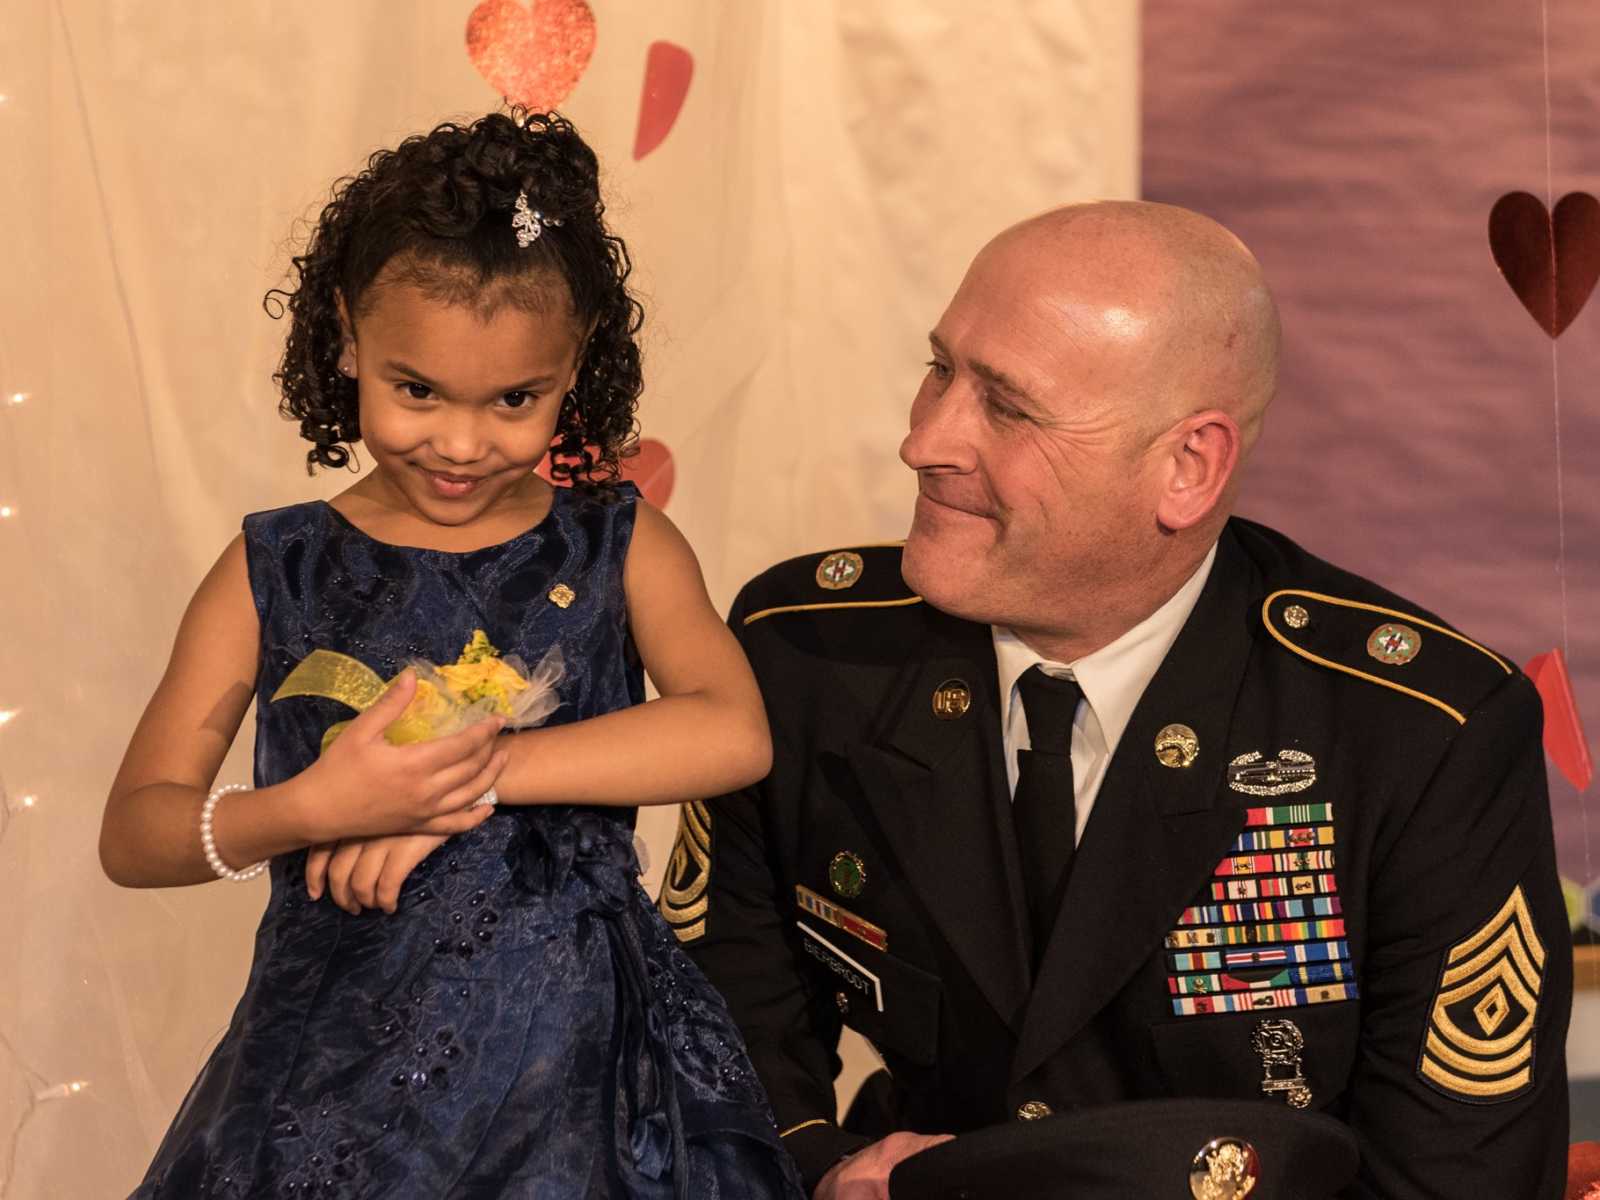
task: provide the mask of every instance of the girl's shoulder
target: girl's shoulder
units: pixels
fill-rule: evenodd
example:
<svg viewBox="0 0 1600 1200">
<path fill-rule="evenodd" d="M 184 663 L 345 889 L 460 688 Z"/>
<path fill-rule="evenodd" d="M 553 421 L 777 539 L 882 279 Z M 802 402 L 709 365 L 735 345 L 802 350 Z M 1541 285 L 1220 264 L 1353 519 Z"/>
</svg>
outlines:
<svg viewBox="0 0 1600 1200">
<path fill-rule="evenodd" d="M 254 544 L 274 544 L 311 526 L 325 523 L 328 506 L 323 501 L 317 500 L 251 513 L 243 517 L 242 526 L 247 546 Z"/>
</svg>

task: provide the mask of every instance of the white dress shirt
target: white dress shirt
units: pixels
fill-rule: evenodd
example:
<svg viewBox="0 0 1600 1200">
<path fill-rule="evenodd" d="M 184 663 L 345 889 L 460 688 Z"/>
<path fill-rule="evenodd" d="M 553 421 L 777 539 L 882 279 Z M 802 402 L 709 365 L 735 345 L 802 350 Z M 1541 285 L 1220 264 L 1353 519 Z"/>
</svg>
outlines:
<svg viewBox="0 0 1600 1200">
<path fill-rule="evenodd" d="M 1081 838 L 1108 765 L 1139 700 L 1193 610 L 1216 558 L 1215 544 L 1199 567 L 1174 595 L 1147 618 L 1104 647 L 1069 664 L 1043 659 L 1007 628 L 991 626 L 1003 713 L 1004 750 L 1010 789 L 1014 795 L 1018 777 L 1017 750 L 1032 748 L 1024 708 L 1016 685 L 1023 672 L 1039 663 L 1047 674 L 1075 678 L 1084 695 L 1074 716 L 1071 751 L 1076 807 L 1075 842 Z"/>
</svg>

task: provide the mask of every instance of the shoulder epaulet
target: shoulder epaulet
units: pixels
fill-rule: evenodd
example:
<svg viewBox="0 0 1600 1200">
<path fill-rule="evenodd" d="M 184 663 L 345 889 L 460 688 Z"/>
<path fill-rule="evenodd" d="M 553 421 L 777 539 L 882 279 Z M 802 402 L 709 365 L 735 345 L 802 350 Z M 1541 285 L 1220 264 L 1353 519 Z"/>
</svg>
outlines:
<svg viewBox="0 0 1600 1200">
<path fill-rule="evenodd" d="M 900 574 L 901 542 L 850 547 L 793 558 L 771 568 L 747 587 L 744 626 L 784 613 L 904 607 L 921 603 L 921 597 L 907 588 Z"/>
<path fill-rule="evenodd" d="M 1307 590 L 1283 589 L 1272 592 L 1262 604 L 1261 616 L 1268 633 L 1291 652 L 1315 664 L 1412 697 L 1441 710 L 1462 725 L 1467 715 L 1500 681 L 1516 671 L 1507 661 L 1477 643 L 1434 620 L 1392 608 Z"/>
</svg>

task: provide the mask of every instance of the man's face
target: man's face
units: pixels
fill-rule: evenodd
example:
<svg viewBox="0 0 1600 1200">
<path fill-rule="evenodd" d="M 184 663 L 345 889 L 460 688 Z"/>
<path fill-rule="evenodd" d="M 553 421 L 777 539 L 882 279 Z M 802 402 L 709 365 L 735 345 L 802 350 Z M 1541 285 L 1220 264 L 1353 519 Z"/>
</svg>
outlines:
<svg viewBox="0 0 1600 1200">
<path fill-rule="evenodd" d="M 1026 630 L 1073 623 L 1073 612 L 1091 612 L 1098 596 L 1133 586 L 1151 561 L 1157 530 L 1158 456 L 1148 452 L 1148 406 L 1138 400 L 1150 339 L 1142 313 L 1131 304 L 1075 294 L 1070 266 L 1061 255 L 1043 256 L 1023 242 L 1003 238 L 980 253 L 930 338 L 933 358 L 915 399 L 901 457 L 919 476 L 919 494 L 902 564 L 907 583 L 937 608 L 964 618 Z"/>
</svg>

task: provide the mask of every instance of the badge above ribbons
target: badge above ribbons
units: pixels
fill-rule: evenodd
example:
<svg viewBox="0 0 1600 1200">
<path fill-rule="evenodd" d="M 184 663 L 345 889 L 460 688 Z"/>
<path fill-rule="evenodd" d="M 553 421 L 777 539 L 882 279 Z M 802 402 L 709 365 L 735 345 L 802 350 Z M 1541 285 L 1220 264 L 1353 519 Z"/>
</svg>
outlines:
<svg viewBox="0 0 1600 1200">
<path fill-rule="evenodd" d="M 1534 1033 L 1546 954 L 1520 884 L 1487 922 L 1448 951 L 1434 997 L 1417 1069 L 1419 1076 L 1443 1094 L 1468 1103 L 1500 1102 L 1521 1095 L 1533 1087 Z"/>
</svg>

